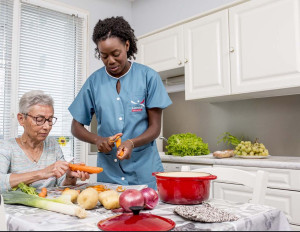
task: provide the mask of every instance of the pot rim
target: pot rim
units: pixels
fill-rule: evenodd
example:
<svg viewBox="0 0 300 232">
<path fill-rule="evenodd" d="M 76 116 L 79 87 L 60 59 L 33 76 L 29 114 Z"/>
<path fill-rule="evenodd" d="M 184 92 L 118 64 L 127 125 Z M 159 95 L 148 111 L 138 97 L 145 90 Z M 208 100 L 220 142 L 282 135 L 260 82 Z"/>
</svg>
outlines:
<svg viewBox="0 0 300 232">
<path fill-rule="evenodd" d="M 217 179 L 217 176 L 211 174 L 206 172 L 191 172 L 194 173 L 204 173 L 208 174 L 207 176 L 191 177 L 185 177 L 163 176 L 158 174 L 163 173 L 174 173 L 172 172 L 155 172 L 151 174 L 157 178 L 157 179 L 176 180 L 197 180 L 201 181 L 206 180 L 212 180 Z M 182 173 L 180 172 L 173 172 L 176 173 Z"/>
</svg>

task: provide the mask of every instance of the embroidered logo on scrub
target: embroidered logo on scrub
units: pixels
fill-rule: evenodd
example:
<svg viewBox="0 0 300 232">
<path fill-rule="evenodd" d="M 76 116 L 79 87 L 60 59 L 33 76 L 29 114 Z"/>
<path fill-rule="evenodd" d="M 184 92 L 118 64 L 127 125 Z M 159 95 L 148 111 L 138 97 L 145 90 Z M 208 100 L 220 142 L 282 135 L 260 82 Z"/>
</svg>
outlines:
<svg viewBox="0 0 300 232">
<path fill-rule="evenodd" d="M 144 107 L 145 109 L 145 104 L 144 106 L 145 101 L 144 99 L 141 101 L 137 100 L 137 102 L 131 100 L 132 106 L 132 112 L 139 112 L 143 110 Z"/>
</svg>

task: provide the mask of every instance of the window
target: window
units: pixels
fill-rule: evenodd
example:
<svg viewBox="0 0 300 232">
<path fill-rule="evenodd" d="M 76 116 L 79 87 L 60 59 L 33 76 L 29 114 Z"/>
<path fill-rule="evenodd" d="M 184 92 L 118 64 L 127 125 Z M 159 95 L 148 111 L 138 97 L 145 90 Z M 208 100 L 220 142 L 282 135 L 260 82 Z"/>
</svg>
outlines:
<svg viewBox="0 0 300 232">
<path fill-rule="evenodd" d="M 83 143 L 73 137 L 71 133 L 71 125 L 72 117 L 68 110 L 69 106 L 72 102 L 83 84 L 86 75 L 85 64 L 85 59 L 86 17 L 79 16 L 77 13 L 73 13 L 68 9 L 61 8 L 59 11 L 57 5 L 51 8 L 48 2 L 48 6 L 40 5 L 46 1 L 30 0 L 22 1 L 21 3 L 17 0 L 20 5 L 19 40 L 18 53 L 16 65 L 18 70 L 17 74 L 16 83 L 17 88 L 13 86 L 9 88 L 9 83 L 2 88 L 9 91 L 3 95 L 4 107 L 7 100 L 10 96 L 9 90 L 16 95 L 14 98 L 17 103 L 21 96 L 26 92 L 35 89 L 42 90 L 53 97 L 54 101 L 54 114 L 58 119 L 49 135 L 54 137 L 60 142 L 66 161 L 74 157 L 74 162 L 80 162 L 81 155 L 84 154 L 84 147 Z M 20 136 L 23 132 L 23 128 L 16 124 L 10 128 L 3 119 L 2 126 L 4 131 L 9 130 L 6 134 L 2 133 L 5 139 L 9 135 Z M 18 109 L 8 109 L 16 114 Z"/>
<path fill-rule="evenodd" d="M 11 128 L 10 110 L 11 102 L 11 65 L 12 43 L 12 38 L 13 6 L 13 1 L 9 0 L 0 0 L 0 139 L 2 139 L 10 136 L 10 132 L 9 128 Z"/>
</svg>

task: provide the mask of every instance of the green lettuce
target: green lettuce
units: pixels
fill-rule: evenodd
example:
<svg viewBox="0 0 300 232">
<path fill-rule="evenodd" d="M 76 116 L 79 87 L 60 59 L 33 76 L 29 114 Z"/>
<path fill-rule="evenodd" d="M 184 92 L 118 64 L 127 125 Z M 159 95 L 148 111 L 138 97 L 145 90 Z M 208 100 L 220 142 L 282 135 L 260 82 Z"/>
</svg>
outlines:
<svg viewBox="0 0 300 232">
<path fill-rule="evenodd" d="M 184 133 L 180 134 L 175 134 L 169 137 L 168 140 L 168 144 L 166 147 L 167 151 L 166 155 L 183 156 L 197 156 L 206 155 L 210 153 L 210 151 L 208 148 L 208 144 L 203 142 L 202 138 L 197 136 L 196 134 L 188 133 Z"/>
</svg>

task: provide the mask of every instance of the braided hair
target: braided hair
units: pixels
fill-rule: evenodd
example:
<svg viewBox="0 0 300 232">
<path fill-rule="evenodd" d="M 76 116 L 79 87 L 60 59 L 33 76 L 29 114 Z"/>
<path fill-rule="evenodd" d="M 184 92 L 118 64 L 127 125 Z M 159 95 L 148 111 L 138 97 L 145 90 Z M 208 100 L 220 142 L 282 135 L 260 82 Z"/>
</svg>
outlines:
<svg viewBox="0 0 300 232">
<path fill-rule="evenodd" d="M 130 44 L 129 49 L 127 53 L 127 56 L 130 60 L 131 58 L 135 59 L 134 53 L 135 55 L 137 52 L 137 44 L 136 46 L 137 39 L 134 34 L 134 31 L 129 24 L 122 16 L 117 16 L 119 17 L 115 17 L 107 18 L 103 20 L 99 20 L 95 27 L 94 26 L 93 39 L 94 43 L 97 45 L 99 41 L 103 41 L 111 37 L 116 37 L 120 39 L 124 44 L 128 40 Z M 100 59 L 100 54 L 98 48 L 96 46 L 95 50 L 95 54 L 96 58 Z"/>
</svg>

